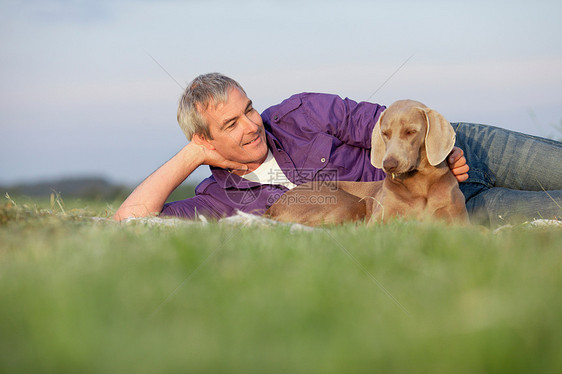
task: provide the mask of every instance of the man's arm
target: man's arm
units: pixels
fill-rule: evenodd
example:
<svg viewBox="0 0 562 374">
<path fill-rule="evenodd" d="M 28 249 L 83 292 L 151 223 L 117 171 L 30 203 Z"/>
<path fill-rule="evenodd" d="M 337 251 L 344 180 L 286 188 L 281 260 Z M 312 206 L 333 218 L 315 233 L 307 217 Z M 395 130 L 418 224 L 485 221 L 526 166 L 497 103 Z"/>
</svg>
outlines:
<svg viewBox="0 0 562 374">
<path fill-rule="evenodd" d="M 219 155 L 215 151 L 211 151 L 203 146 L 192 141 L 183 148 L 174 156 L 148 177 L 139 185 L 135 189 L 122 204 L 115 214 L 113 218 L 118 221 L 131 217 L 143 217 L 160 213 L 166 200 L 173 191 L 177 187 L 199 166 L 204 164 L 218 167 L 244 169 L 245 165 L 226 160 Z"/>
</svg>

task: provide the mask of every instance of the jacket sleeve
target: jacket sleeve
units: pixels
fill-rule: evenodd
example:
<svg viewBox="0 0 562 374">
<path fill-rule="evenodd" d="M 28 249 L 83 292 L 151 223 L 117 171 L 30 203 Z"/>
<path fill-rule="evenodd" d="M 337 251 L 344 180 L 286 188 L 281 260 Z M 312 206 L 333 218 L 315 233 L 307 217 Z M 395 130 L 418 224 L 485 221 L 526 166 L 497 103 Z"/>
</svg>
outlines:
<svg viewBox="0 0 562 374">
<path fill-rule="evenodd" d="M 190 198 L 165 204 L 161 212 L 162 216 L 173 216 L 190 219 L 198 219 L 201 215 L 208 219 L 219 219 L 233 214 L 233 208 L 223 203 L 213 196 L 217 193 L 217 184 L 212 177 L 203 180 L 196 188 L 195 191 L 196 195 Z"/>
<path fill-rule="evenodd" d="M 165 204 L 160 214 L 163 216 L 172 216 L 190 219 L 198 219 L 199 216 L 203 216 L 208 219 L 219 219 L 230 214 L 227 213 L 228 208 L 224 207 L 207 195 L 198 195 L 190 198 Z"/>
<path fill-rule="evenodd" d="M 356 102 L 348 98 L 343 99 L 336 95 L 320 94 L 304 94 L 302 99 L 303 109 L 309 119 L 309 124 L 316 127 L 317 131 L 324 131 L 349 145 L 369 149 L 371 148 L 371 134 L 375 124 L 381 114 L 386 108 L 378 104 L 367 102 Z"/>
</svg>

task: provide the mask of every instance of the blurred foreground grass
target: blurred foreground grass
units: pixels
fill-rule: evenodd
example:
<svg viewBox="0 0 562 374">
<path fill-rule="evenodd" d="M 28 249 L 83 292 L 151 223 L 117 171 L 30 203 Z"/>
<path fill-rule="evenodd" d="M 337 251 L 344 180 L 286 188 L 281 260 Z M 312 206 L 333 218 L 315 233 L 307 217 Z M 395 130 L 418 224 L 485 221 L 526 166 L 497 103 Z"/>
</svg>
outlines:
<svg viewBox="0 0 562 374">
<path fill-rule="evenodd" d="M 401 222 L 367 228 L 353 225 L 310 231 L 292 231 L 287 227 L 243 227 L 219 224 L 167 226 L 137 223 L 122 224 L 90 218 L 111 216 L 115 206 L 84 201 L 66 202 L 64 212 L 51 202 L 24 202 L 0 203 L 0 372 L 47 372 L 68 373 L 131 372 L 349 373 L 396 372 L 458 373 L 492 372 L 498 373 L 561 372 L 562 366 L 562 229 L 528 229 L 520 226 L 497 233 L 478 227 L 463 228 Z"/>
</svg>

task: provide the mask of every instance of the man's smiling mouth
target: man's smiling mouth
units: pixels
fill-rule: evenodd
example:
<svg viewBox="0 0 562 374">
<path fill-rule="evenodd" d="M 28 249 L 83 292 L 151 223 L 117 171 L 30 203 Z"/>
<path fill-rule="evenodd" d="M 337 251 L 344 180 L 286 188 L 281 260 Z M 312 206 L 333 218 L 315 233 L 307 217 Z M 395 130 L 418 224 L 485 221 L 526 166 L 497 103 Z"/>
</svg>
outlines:
<svg viewBox="0 0 562 374">
<path fill-rule="evenodd" d="M 243 146 L 255 143 L 260 137 L 259 135 L 256 135 L 256 137 L 250 141 L 246 143 L 243 144 Z"/>
</svg>

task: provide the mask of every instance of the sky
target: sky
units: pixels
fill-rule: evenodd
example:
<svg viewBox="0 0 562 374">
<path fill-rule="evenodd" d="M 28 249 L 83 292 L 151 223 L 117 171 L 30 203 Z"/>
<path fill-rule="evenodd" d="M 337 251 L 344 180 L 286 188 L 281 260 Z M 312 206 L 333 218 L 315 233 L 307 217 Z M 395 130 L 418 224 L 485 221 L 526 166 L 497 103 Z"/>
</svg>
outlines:
<svg viewBox="0 0 562 374">
<path fill-rule="evenodd" d="M 527 1 L 461 1 L 273 0 L 269 1 L 227 0 L 156 1 L 144 0 L 38 0 L 18 1 L 0 0 L 0 185 L 69 177 L 102 176 L 116 183 L 136 185 L 188 143 L 176 122 L 177 103 L 185 85 L 199 74 L 218 71 L 239 81 L 260 112 L 298 92 L 327 92 L 360 101 L 368 100 L 386 105 L 400 99 L 415 99 L 441 112 L 449 121 L 484 123 L 543 137 L 561 136 L 556 129 L 562 122 L 562 1 Z M 200 167 L 187 181 L 197 182 L 209 174 L 208 167 Z"/>
</svg>

